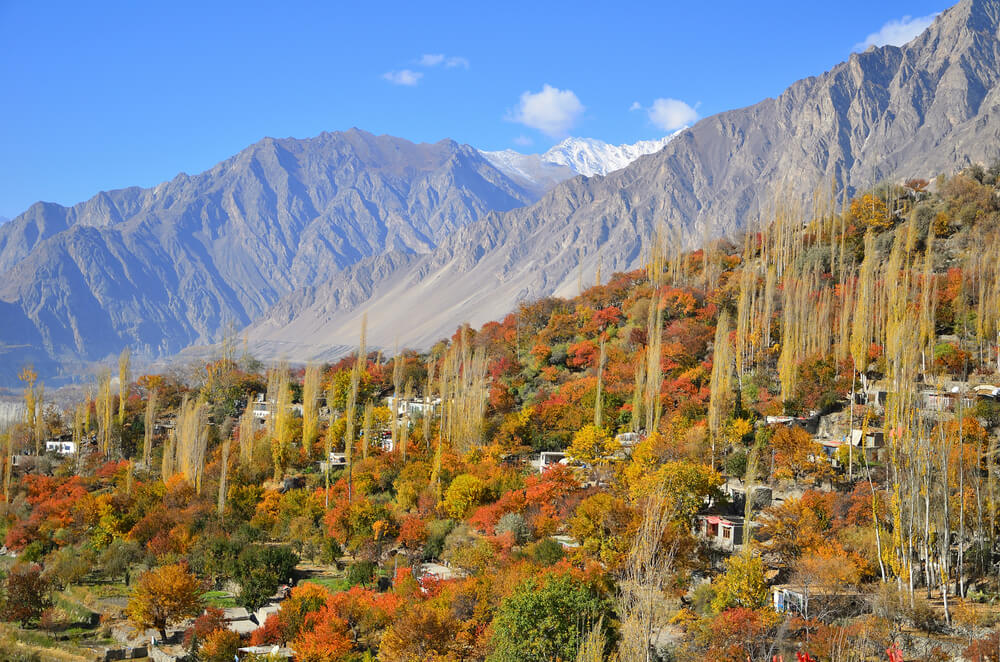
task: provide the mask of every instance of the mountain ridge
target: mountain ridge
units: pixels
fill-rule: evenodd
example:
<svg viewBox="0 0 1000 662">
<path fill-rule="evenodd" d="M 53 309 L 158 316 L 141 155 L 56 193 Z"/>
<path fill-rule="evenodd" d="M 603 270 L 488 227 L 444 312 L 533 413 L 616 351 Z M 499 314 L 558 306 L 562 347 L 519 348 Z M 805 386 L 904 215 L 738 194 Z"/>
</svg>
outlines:
<svg viewBox="0 0 1000 662">
<path fill-rule="evenodd" d="M 0 300 L 19 309 L 18 323 L 0 331 L 0 358 L 7 374 L 25 356 L 97 359 L 130 345 L 138 355 L 158 356 L 175 352 L 190 344 L 213 342 L 228 325 L 246 326 L 286 293 L 324 278 L 365 258 L 388 252 L 419 253 L 431 251 L 442 238 L 491 210 L 516 208 L 538 198 L 488 163 L 475 149 L 448 139 L 423 145 L 353 129 L 302 140 L 265 138 L 198 175 L 182 174 L 149 189 L 133 187 L 100 193 L 72 208 L 41 202 L 0 228 Z M 25 324 L 34 328 L 34 350 L 26 353 L 24 332 Z"/>
<path fill-rule="evenodd" d="M 505 174 L 473 148 L 450 141 L 420 145 L 354 130 L 305 140 L 264 139 L 199 176 L 181 175 L 154 188 L 105 192 L 70 209 L 41 203 L 0 228 L 0 303 L 13 322 L 0 331 L 0 362 L 6 369 L 25 356 L 78 359 L 106 356 L 128 343 L 138 352 L 160 357 L 192 344 L 212 343 L 227 325 L 246 326 L 250 347 L 266 358 L 301 360 L 333 354 L 355 343 L 362 315 L 368 312 L 373 346 L 427 345 L 465 322 L 479 323 L 502 316 L 527 299 L 572 293 L 593 274 L 635 269 L 659 230 L 686 246 L 705 238 L 736 234 L 765 217 L 776 196 L 805 210 L 815 189 L 833 185 L 839 200 L 886 178 L 937 175 L 1000 155 L 1000 1 L 961 0 L 907 46 L 871 48 L 821 74 L 797 81 L 776 97 L 705 118 L 674 136 L 660 149 L 606 175 L 571 177 L 542 194 Z"/>
<path fill-rule="evenodd" d="M 404 268 L 354 277 L 375 284 L 361 306 L 297 306 L 293 294 L 276 304 L 285 325 L 266 317 L 249 328 L 251 342 L 265 343 L 278 338 L 297 338 L 298 359 L 312 358 L 311 348 L 352 343 L 364 312 L 380 311 L 368 334 L 372 344 L 392 347 L 396 338 L 420 348 L 449 333 L 461 322 L 480 324 L 514 310 L 519 302 L 541 296 L 574 294 L 583 275 L 635 269 L 660 228 L 688 245 L 701 238 L 735 234 L 759 221 L 778 192 L 805 210 L 814 191 L 836 181 L 839 199 L 845 188 L 849 196 L 888 177 L 935 176 L 975 162 L 986 162 L 1000 154 L 1000 42 L 997 37 L 1000 12 L 996 0 L 965 0 L 940 15 L 925 32 L 903 47 L 887 46 L 855 54 L 826 72 L 795 82 L 778 97 L 708 117 L 676 135 L 664 148 L 606 176 L 568 179 L 530 206 L 484 217 Z M 416 308 L 404 304 L 408 297 L 421 303 Z"/>
</svg>

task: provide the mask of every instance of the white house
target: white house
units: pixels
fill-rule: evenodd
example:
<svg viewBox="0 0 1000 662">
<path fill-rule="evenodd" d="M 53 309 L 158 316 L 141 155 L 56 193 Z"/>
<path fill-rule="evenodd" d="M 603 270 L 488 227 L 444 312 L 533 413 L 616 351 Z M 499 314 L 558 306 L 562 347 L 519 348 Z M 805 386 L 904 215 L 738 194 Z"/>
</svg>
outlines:
<svg viewBox="0 0 1000 662">
<path fill-rule="evenodd" d="M 422 398 L 408 399 L 400 398 L 397 405 L 395 396 L 390 396 L 386 398 L 386 405 L 391 411 L 395 411 L 397 416 L 413 419 L 414 418 L 421 417 L 427 413 L 431 413 L 440 406 L 441 400 L 439 397 L 426 403 Z"/>
<path fill-rule="evenodd" d="M 46 448 L 45 447 L 46 452 L 55 452 L 61 455 L 69 455 L 77 453 L 77 446 L 76 442 L 59 440 L 50 440 L 45 442 Z"/>
<path fill-rule="evenodd" d="M 320 470 L 325 471 L 328 467 L 332 469 L 346 466 L 346 455 L 343 453 L 332 452 L 332 450 L 329 455 L 329 462 L 320 461 Z"/>
<path fill-rule="evenodd" d="M 559 452 L 547 451 L 545 452 L 541 452 L 537 463 L 538 465 L 539 473 L 543 473 L 547 468 L 555 464 L 561 464 L 566 465 L 569 461 L 565 452 Z"/>
</svg>

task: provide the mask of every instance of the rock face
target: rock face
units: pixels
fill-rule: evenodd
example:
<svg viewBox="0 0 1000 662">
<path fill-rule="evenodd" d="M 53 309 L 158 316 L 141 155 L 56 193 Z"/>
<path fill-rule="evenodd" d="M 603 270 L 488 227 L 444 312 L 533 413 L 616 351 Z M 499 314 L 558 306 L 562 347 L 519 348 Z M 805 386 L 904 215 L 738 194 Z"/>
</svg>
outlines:
<svg viewBox="0 0 1000 662">
<path fill-rule="evenodd" d="M 570 295 L 602 265 L 603 274 L 636 268 L 659 225 L 683 241 L 736 232 L 760 219 L 779 191 L 784 199 L 808 204 L 814 190 L 834 186 L 851 194 L 882 179 L 937 175 L 970 163 L 993 161 L 1000 153 L 1000 0 L 962 0 L 907 46 L 869 49 L 823 74 L 797 82 L 777 98 L 704 119 L 671 139 L 661 150 L 608 175 L 567 179 L 535 202 L 536 192 L 504 175 L 473 149 L 449 141 L 427 146 L 352 130 L 304 141 L 266 139 L 200 176 L 183 176 L 154 188 L 107 192 L 72 208 L 40 204 L 0 228 L 0 368 L 12 374 L 21 359 L 101 358 L 127 344 L 145 355 L 167 355 L 189 344 L 215 341 L 228 326 L 248 326 L 252 348 L 264 358 L 283 356 L 295 360 L 332 356 L 356 342 L 360 317 L 367 310 L 372 344 L 424 346 L 449 333 L 461 322 L 479 323 L 505 315 L 521 301 L 549 294 Z"/>
<path fill-rule="evenodd" d="M 531 207 L 491 215 L 451 236 L 435 251 L 406 262 L 362 262 L 304 295 L 287 295 L 265 318 L 251 327 L 250 336 L 260 348 L 303 360 L 355 342 L 363 310 L 369 313 L 369 341 L 390 348 L 394 344 L 424 346 L 450 333 L 463 321 L 477 324 L 503 316 L 520 302 L 545 295 L 575 295 L 580 279 L 591 282 L 599 263 L 604 273 L 640 267 L 643 252 L 661 224 L 673 235 L 695 241 L 706 236 L 733 234 L 762 217 L 777 194 L 807 206 L 814 190 L 835 186 L 851 194 L 881 180 L 948 173 L 971 162 L 989 162 L 1000 156 L 1000 0 L 965 0 L 942 14 L 928 30 L 904 47 L 872 48 L 823 74 L 796 82 L 777 98 L 707 118 L 673 138 L 659 152 L 638 158 L 627 167 L 603 177 L 575 178 L 560 184 Z"/>
<path fill-rule="evenodd" d="M 445 237 L 492 210 L 512 210 L 538 198 L 493 167 L 474 149 L 448 140 L 429 145 L 352 130 L 305 140 L 267 138 L 199 176 L 181 175 L 152 189 L 132 188 L 103 193 L 71 208 L 41 202 L 0 227 L 0 316 L 0 372 L 13 373 L 24 359 L 47 365 L 47 359 L 99 359 L 130 345 L 139 355 L 158 356 L 175 352 L 190 344 L 212 342 L 228 327 L 244 328 L 288 292 L 326 279 L 363 259 L 390 253 L 402 255 L 430 252 Z"/>
</svg>

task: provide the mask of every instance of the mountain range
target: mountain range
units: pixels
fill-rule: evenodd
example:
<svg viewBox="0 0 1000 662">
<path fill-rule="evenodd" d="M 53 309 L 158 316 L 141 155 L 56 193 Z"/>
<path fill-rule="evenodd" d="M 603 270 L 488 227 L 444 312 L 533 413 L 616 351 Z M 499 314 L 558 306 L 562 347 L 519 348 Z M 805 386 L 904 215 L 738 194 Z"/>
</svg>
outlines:
<svg viewBox="0 0 1000 662">
<path fill-rule="evenodd" d="M 304 140 L 265 139 L 200 176 L 181 175 L 154 188 L 106 192 L 71 208 L 39 203 L 0 228 L 0 380 L 9 380 L 23 360 L 33 360 L 51 372 L 68 361 L 98 360 L 127 345 L 151 358 L 217 340 L 229 328 L 245 328 L 250 347 L 260 358 L 331 359 L 356 342 L 362 314 L 368 313 L 370 342 L 377 346 L 427 346 L 465 321 L 482 324 L 538 296 L 571 294 L 600 268 L 604 274 L 636 268 L 659 227 L 684 242 L 737 233 L 762 218 L 777 196 L 806 210 L 814 190 L 831 186 L 850 195 L 881 180 L 948 173 L 971 162 L 988 162 L 1000 155 L 1000 0 L 961 0 L 908 45 L 868 49 L 824 73 L 794 83 L 778 97 L 709 117 L 653 146 L 623 167 L 597 144 L 576 140 L 543 155 L 480 151 L 448 140 L 427 146 L 355 130 Z"/>
</svg>

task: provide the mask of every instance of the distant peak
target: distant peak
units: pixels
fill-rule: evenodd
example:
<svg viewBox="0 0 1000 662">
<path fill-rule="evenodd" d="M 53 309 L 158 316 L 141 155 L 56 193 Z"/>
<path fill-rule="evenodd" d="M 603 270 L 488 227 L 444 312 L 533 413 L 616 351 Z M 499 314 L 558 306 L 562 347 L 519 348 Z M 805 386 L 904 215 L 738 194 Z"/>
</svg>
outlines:
<svg viewBox="0 0 1000 662">
<path fill-rule="evenodd" d="M 613 145 L 597 139 L 570 137 L 564 140 L 540 156 L 544 161 L 567 166 L 576 172 L 587 176 L 602 175 L 624 168 L 639 157 L 659 151 L 679 132 L 657 139 L 639 141 L 631 144 Z"/>
</svg>

